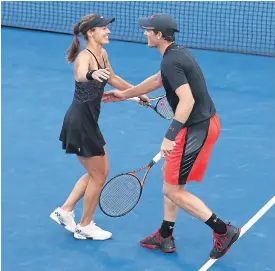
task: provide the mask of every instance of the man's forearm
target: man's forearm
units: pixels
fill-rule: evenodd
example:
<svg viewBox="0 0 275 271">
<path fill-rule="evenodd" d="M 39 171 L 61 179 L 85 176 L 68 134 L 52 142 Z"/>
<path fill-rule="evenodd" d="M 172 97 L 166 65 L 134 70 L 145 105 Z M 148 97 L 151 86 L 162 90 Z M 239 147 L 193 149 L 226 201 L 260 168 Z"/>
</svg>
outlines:
<svg viewBox="0 0 275 271">
<path fill-rule="evenodd" d="M 172 141 L 175 141 L 177 135 L 181 130 L 184 126 L 184 125 L 191 113 L 193 108 L 194 102 L 194 100 L 187 101 L 181 100 L 180 100 L 177 106 L 174 118 L 167 131 L 164 137 Z"/>
<path fill-rule="evenodd" d="M 123 92 L 125 96 L 123 96 L 127 99 L 133 97 L 139 96 L 153 91 L 161 87 L 162 85 L 159 81 L 156 74 L 146 79 L 141 83 L 124 91 Z"/>
<path fill-rule="evenodd" d="M 194 103 L 194 100 L 188 101 L 182 101 L 180 100 L 177 106 L 175 113 L 174 119 L 182 123 L 185 123 L 190 115 L 192 111 Z"/>
<path fill-rule="evenodd" d="M 116 75 L 114 75 L 109 79 L 108 83 L 113 87 L 116 89 L 121 90 L 121 91 L 124 90 L 128 89 L 134 86 L 130 84 L 120 77 Z"/>
</svg>

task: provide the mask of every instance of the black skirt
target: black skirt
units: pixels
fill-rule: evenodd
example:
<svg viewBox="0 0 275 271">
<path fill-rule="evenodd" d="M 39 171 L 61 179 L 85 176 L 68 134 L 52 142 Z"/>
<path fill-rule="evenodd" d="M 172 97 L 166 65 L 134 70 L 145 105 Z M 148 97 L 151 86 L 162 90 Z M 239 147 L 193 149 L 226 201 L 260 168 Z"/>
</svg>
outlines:
<svg viewBox="0 0 275 271">
<path fill-rule="evenodd" d="M 98 120 L 100 112 L 100 105 L 95 106 L 93 103 L 89 102 L 81 103 L 73 102 L 67 111 L 66 115 L 65 115 L 60 135 L 59 140 L 62 141 L 62 148 L 68 153 L 75 154 L 86 158 L 96 156 L 104 156 L 105 154 L 104 147 L 106 143 L 98 125 Z"/>
</svg>

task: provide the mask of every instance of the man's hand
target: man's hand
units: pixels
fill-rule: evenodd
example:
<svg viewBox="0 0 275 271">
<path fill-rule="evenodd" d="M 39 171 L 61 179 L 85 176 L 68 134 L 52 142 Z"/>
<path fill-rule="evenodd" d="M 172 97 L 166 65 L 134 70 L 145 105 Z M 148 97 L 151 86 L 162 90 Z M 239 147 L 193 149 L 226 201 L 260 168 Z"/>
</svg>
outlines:
<svg viewBox="0 0 275 271">
<path fill-rule="evenodd" d="M 146 106 L 147 105 L 150 103 L 150 98 L 146 95 L 141 95 L 139 96 L 140 100 L 139 104 Z"/>
<path fill-rule="evenodd" d="M 162 157 L 164 157 L 168 156 L 175 146 L 176 145 L 175 141 L 172 141 L 166 138 L 164 138 L 161 146 L 161 153 Z"/>
<path fill-rule="evenodd" d="M 103 93 L 102 102 L 106 103 L 109 102 L 115 102 L 122 101 L 126 99 L 124 96 L 124 95 L 123 91 L 115 90 L 110 90 L 112 91 L 107 91 Z"/>
</svg>

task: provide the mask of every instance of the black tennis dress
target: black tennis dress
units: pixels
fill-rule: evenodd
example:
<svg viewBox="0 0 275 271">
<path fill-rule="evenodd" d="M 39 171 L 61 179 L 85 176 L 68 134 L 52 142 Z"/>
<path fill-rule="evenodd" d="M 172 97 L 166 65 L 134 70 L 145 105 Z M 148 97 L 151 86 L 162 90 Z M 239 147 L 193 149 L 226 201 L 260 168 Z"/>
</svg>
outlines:
<svg viewBox="0 0 275 271">
<path fill-rule="evenodd" d="M 75 81 L 75 90 L 72 103 L 65 115 L 59 139 L 62 143 L 62 148 L 68 153 L 77 154 L 75 155 L 86 157 L 101 156 L 105 155 L 104 146 L 106 143 L 98 125 L 98 121 L 100 113 L 102 95 L 103 95 L 105 85 L 107 84 L 107 80 L 100 82 L 96 80 L 92 80 L 87 82 L 79 82 Z M 98 69 L 102 69 L 95 55 L 91 51 L 87 49 L 94 57 L 98 65 Z M 107 67 L 103 58 L 104 64 L 104 68 Z"/>
</svg>

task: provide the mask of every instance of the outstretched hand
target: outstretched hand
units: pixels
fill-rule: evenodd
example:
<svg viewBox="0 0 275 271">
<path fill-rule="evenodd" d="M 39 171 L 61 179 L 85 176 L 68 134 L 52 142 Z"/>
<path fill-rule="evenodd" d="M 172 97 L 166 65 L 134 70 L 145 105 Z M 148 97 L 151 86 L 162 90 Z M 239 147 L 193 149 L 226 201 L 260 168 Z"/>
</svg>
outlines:
<svg viewBox="0 0 275 271">
<path fill-rule="evenodd" d="M 109 102 L 115 102 L 122 101 L 126 99 L 124 96 L 123 92 L 118 90 L 109 90 L 111 91 L 107 91 L 103 93 L 102 102 L 106 103 Z"/>
</svg>

